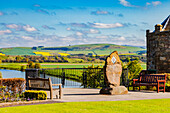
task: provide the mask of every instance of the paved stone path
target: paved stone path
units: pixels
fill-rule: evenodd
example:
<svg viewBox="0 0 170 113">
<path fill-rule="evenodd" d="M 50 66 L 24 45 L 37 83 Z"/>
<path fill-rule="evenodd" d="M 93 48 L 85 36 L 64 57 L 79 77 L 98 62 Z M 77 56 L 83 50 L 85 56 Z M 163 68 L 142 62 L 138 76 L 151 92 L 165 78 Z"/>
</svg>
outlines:
<svg viewBox="0 0 170 113">
<path fill-rule="evenodd" d="M 170 92 L 166 92 L 164 93 L 162 92 L 158 93 L 155 91 L 129 91 L 129 93 L 124 95 L 100 95 L 99 93 L 100 89 L 93 89 L 75 88 L 63 88 L 62 90 L 63 96 L 62 94 L 62 99 L 56 99 L 56 94 L 58 94 L 58 92 L 57 91 L 53 92 L 53 100 L 47 99 L 49 100 L 43 100 L 23 102 L 14 102 L 0 103 L 0 108 L 4 107 L 19 106 L 27 105 L 44 104 L 52 103 L 69 102 L 75 102 L 92 101 L 119 101 L 132 100 L 136 100 L 153 99 L 157 99 L 170 98 Z M 47 91 L 48 98 L 50 98 L 50 93 L 51 92 Z"/>
<path fill-rule="evenodd" d="M 157 99 L 170 98 L 170 92 L 164 92 L 166 93 L 161 92 L 157 93 L 156 91 L 146 91 L 148 90 L 142 91 L 129 91 L 128 94 L 122 95 L 100 95 L 99 93 L 100 89 L 91 89 L 75 88 L 63 88 L 62 90 L 63 96 L 62 94 L 62 99 L 56 99 L 56 96 L 54 96 L 58 93 L 56 92 L 55 91 L 53 97 L 55 98 L 53 99 L 54 101 L 67 102 L 71 102 L 88 101 L 116 101 L 131 100 L 135 100 L 152 99 Z M 49 99 L 49 92 L 47 92 L 48 96 Z"/>
</svg>

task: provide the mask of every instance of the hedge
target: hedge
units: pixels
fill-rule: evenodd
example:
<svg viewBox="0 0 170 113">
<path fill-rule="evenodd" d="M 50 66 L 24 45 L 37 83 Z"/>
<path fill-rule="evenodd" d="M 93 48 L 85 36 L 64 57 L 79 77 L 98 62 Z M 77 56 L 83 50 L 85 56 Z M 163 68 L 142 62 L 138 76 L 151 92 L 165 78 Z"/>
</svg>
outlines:
<svg viewBox="0 0 170 113">
<path fill-rule="evenodd" d="M 6 86 L 6 91 L 11 92 L 13 92 L 14 95 L 18 93 L 20 96 L 21 94 L 25 89 L 25 79 L 23 78 L 0 78 L 0 86 Z"/>
<path fill-rule="evenodd" d="M 27 100 L 31 99 L 32 100 L 36 100 L 34 99 L 39 100 L 46 100 L 47 99 L 47 95 L 46 91 L 42 91 L 32 90 L 26 90 L 23 94 L 25 99 L 26 98 Z"/>
</svg>

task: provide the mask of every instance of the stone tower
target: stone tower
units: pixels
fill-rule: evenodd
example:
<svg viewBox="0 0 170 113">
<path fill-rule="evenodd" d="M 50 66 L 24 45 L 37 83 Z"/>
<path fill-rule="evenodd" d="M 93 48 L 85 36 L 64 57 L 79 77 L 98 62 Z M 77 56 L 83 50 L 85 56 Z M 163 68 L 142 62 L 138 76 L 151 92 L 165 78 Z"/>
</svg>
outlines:
<svg viewBox="0 0 170 113">
<path fill-rule="evenodd" d="M 155 30 L 152 32 L 151 33 L 148 29 L 146 32 L 147 44 L 147 69 L 156 70 L 159 72 L 157 73 L 170 73 L 170 15 L 160 24 L 155 25 Z"/>
</svg>

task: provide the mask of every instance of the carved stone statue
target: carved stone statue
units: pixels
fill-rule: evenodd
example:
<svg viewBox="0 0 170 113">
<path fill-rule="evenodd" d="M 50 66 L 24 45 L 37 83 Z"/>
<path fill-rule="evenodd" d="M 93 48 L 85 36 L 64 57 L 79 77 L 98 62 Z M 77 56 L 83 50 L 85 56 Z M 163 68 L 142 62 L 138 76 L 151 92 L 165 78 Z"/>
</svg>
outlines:
<svg viewBox="0 0 170 113">
<path fill-rule="evenodd" d="M 118 55 L 118 52 L 116 51 L 112 52 L 106 59 L 104 68 L 105 72 L 104 77 L 105 75 L 105 81 L 107 85 L 107 87 L 106 88 L 102 88 L 100 91 L 100 94 L 112 94 L 110 95 L 119 94 L 127 94 L 128 92 L 127 88 L 123 86 L 120 86 L 120 77 L 122 73 L 122 68 L 120 59 Z"/>
</svg>

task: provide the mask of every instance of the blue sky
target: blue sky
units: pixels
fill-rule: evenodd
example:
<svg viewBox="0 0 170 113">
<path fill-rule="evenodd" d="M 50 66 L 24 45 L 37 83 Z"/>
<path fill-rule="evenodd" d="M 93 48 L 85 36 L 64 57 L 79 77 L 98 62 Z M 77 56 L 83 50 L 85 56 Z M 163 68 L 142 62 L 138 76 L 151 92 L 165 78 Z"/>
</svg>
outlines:
<svg viewBox="0 0 170 113">
<path fill-rule="evenodd" d="M 108 0 L 0 0 L 0 47 L 27 47 L 38 46 L 42 45 L 47 47 L 75 45 L 82 44 L 107 43 L 111 44 L 124 45 L 145 46 L 146 40 L 145 33 L 147 29 L 154 30 L 155 24 L 160 24 L 170 13 L 170 1 L 168 0 Z"/>
</svg>

